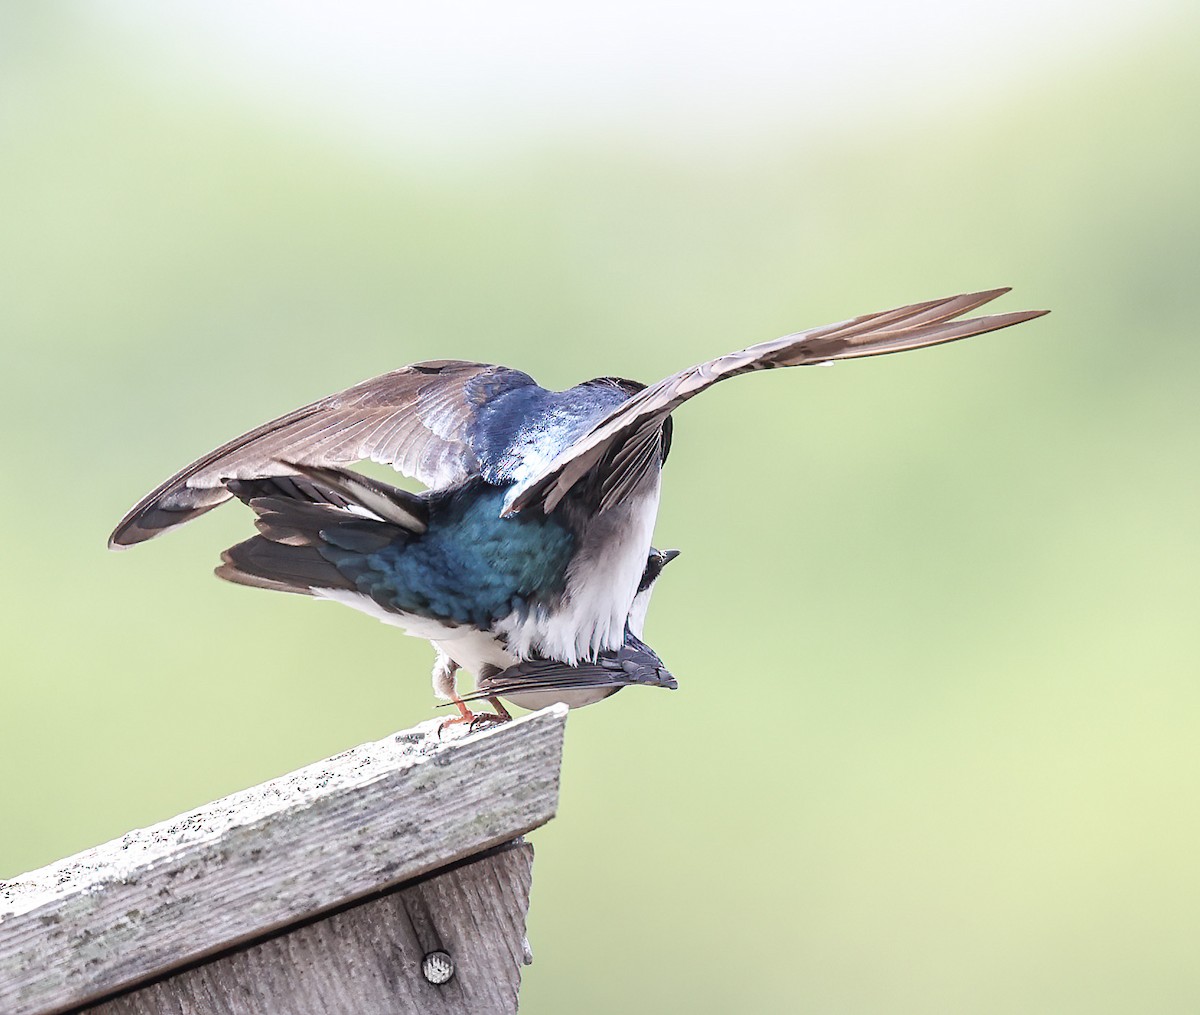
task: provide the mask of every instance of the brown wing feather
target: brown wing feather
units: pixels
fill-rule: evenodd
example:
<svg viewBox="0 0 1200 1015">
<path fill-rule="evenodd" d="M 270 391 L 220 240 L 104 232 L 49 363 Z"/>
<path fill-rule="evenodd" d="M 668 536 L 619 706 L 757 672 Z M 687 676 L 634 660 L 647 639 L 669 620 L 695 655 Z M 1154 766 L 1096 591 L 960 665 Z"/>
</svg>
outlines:
<svg viewBox="0 0 1200 1015">
<path fill-rule="evenodd" d="M 288 463 L 321 467 L 370 459 L 385 463 L 433 488 L 460 482 L 479 469 L 467 439 L 467 432 L 479 407 L 498 387 L 535 383 L 527 375 L 501 366 L 443 359 L 410 365 L 361 383 L 286 414 L 240 436 L 198 459 L 157 487 L 131 508 L 112 533 L 108 546 L 118 549 L 138 543 L 200 515 L 230 498 L 225 481 L 282 475 L 295 470 Z"/>
<path fill-rule="evenodd" d="M 955 321 L 960 316 L 1010 291 L 1004 288 L 919 303 L 781 337 L 687 368 L 643 389 L 613 411 L 533 477 L 510 499 L 506 514 L 537 506 L 549 514 L 576 482 L 597 467 L 621 475 L 620 490 L 632 488 L 626 460 L 644 451 L 646 435 L 661 428 L 669 414 L 685 401 L 719 381 L 748 372 L 884 354 L 940 344 L 1014 325 L 1043 315 L 1046 311 L 1026 311 Z M 616 500 L 608 498 L 601 505 L 606 507 Z"/>
</svg>

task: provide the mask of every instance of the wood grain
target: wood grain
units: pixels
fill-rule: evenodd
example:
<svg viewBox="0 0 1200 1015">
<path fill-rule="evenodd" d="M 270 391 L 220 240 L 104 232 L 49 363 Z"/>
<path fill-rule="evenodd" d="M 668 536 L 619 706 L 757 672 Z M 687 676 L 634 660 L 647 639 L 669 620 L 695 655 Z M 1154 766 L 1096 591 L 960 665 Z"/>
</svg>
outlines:
<svg viewBox="0 0 1200 1015">
<path fill-rule="evenodd" d="M 566 708 L 555 706 L 491 730 L 464 736 L 455 726 L 439 741 L 437 719 L 231 796 L 0 885 L 0 1011 L 10 1015 L 48 1015 L 82 1005 L 186 964 L 445 866 L 512 839 L 552 818 L 556 810 Z"/>
<path fill-rule="evenodd" d="M 88 1015 L 255 1015 L 274 1012 L 301 1015 L 384 1012 L 397 1015 L 508 1015 L 517 1011 L 525 920 L 531 879 L 532 846 L 514 843 L 450 870 L 412 883 L 256 944 L 243 947 L 85 1010 Z M 425 954 L 443 948 L 454 960 L 454 977 L 439 987 L 428 982 L 420 970 Z"/>
</svg>

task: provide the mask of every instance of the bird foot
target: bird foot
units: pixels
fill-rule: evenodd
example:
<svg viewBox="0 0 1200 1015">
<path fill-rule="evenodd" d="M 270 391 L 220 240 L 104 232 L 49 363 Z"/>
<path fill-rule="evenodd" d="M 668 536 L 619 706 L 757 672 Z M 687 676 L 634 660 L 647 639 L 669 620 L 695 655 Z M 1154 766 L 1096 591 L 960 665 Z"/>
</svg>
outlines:
<svg viewBox="0 0 1200 1015">
<path fill-rule="evenodd" d="M 512 716 L 505 711 L 501 714 L 497 713 L 476 713 L 469 723 L 469 729 L 471 732 L 494 725 L 499 725 L 511 721 Z"/>
<path fill-rule="evenodd" d="M 437 736 L 440 741 L 446 729 L 453 726 L 467 724 L 470 733 L 489 726 L 498 725 L 511 721 L 512 716 L 505 712 L 504 714 L 488 713 L 470 713 L 445 719 L 438 727 Z"/>
<path fill-rule="evenodd" d="M 511 721 L 512 717 L 497 698 L 488 699 L 495 709 L 495 713 L 473 713 L 461 699 L 456 698 L 452 701 L 460 711 L 460 715 L 448 718 L 441 723 L 438 728 L 438 735 L 439 741 L 445 730 L 453 725 L 467 724 L 469 733 L 492 725 L 498 725 Z"/>
<path fill-rule="evenodd" d="M 472 733 L 478 728 L 483 728 L 490 725 L 499 725 L 511 721 L 512 717 L 498 698 L 489 696 L 488 701 L 494 709 L 494 713 L 477 713 L 470 723 L 469 729 Z"/>
<path fill-rule="evenodd" d="M 468 710 L 464 709 L 462 715 L 450 717 L 446 719 L 438 726 L 437 734 L 439 741 L 447 729 L 453 726 L 465 724 L 469 724 L 468 728 L 473 730 L 473 725 L 477 718 L 476 715 Z"/>
</svg>

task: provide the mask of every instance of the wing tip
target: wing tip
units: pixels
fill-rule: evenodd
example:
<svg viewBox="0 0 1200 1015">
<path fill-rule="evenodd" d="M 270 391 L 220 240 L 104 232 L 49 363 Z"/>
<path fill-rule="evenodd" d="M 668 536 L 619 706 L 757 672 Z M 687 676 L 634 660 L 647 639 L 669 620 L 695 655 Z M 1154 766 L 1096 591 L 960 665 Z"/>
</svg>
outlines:
<svg viewBox="0 0 1200 1015">
<path fill-rule="evenodd" d="M 181 519 L 165 525 L 144 525 L 150 516 L 149 512 L 143 511 L 130 514 L 118 524 L 108 538 L 107 547 L 110 551 L 123 551 L 155 538 L 163 533 L 195 516 L 193 513 L 188 513 Z"/>
<path fill-rule="evenodd" d="M 971 301 L 973 306 L 968 309 L 975 309 L 1013 291 L 1013 286 L 1005 286 L 949 298 L 946 302 L 950 302 L 954 300 L 966 300 Z M 997 317 L 1014 318 L 1013 323 L 1034 319 L 1050 314 L 1049 308 L 1036 310 L 1018 311 L 995 315 Z"/>
<path fill-rule="evenodd" d="M 988 322 L 992 324 L 990 330 L 996 330 L 1043 317 L 1049 314 L 1050 310 L 1042 309 L 1036 310 L 1016 311 L 992 315 L 986 317 L 970 319 L 962 323 L 967 324 L 973 321 Z"/>
<path fill-rule="evenodd" d="M 124 551 L 159 534 L 160 530 L 146 530 L 138 525 L 138 520 L 136 516 L 128 516 L 117 525 L 109 536 L 106 545 L 108 550 L 117 552 Z"/>
</svg>

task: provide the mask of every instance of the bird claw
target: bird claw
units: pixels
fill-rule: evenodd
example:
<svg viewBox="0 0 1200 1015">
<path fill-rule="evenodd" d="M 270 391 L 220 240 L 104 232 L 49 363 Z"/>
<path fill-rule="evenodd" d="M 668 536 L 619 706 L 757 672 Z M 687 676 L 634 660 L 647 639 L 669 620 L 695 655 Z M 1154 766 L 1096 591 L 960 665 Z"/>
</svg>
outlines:
<svg viewBox="0 0 1200 1015">
<path fill-rule="evenodd" d="M 474 732 L 479 729 L 494 725 L 500 725 L 510 721 L 512 717 L 506 713 L 505 714 L 487 713 L 476 713 L 469 722 L 469 731 Z"/>
<path fill-rule="evenodd" d="M 456 725 L 468 723 L 468 732 L 472 733 L 479 729 L 492 725 L 498 725 L 511 721 L 512 717 L 504 707 L 498 698 L 491 697 L 487 699 L 495 709 L 495 713 L 473 713 L 457 695 L 452 700 L 454 705 L 459 709 L 460 715 L 448 718 L 439 725 L 437 734 L 440 741 L 446 728 Z"/>
<path fill-rule="evenodd" d="M 510 721 L 513 717 L 504 710 L 497 713 L 472 713 L 464 709 L 464 714 L 445 719 L 439 726 L 437 732 L 438 739 L 441 740 L 446 729 L 453 726 L 467 724 L 468 732 L 472 733 L 490 726 L 500 725 Z"/>
<path fill-rule="evenodd" d="M 473 724 L 476 718 L 473 713 L 467 712 L 465 714 L 448 718 L 442 721 L 437 728 L 437 736 L 440 741 L 444 733 L 449 727 L 466 723 Z"/>
</svg>

